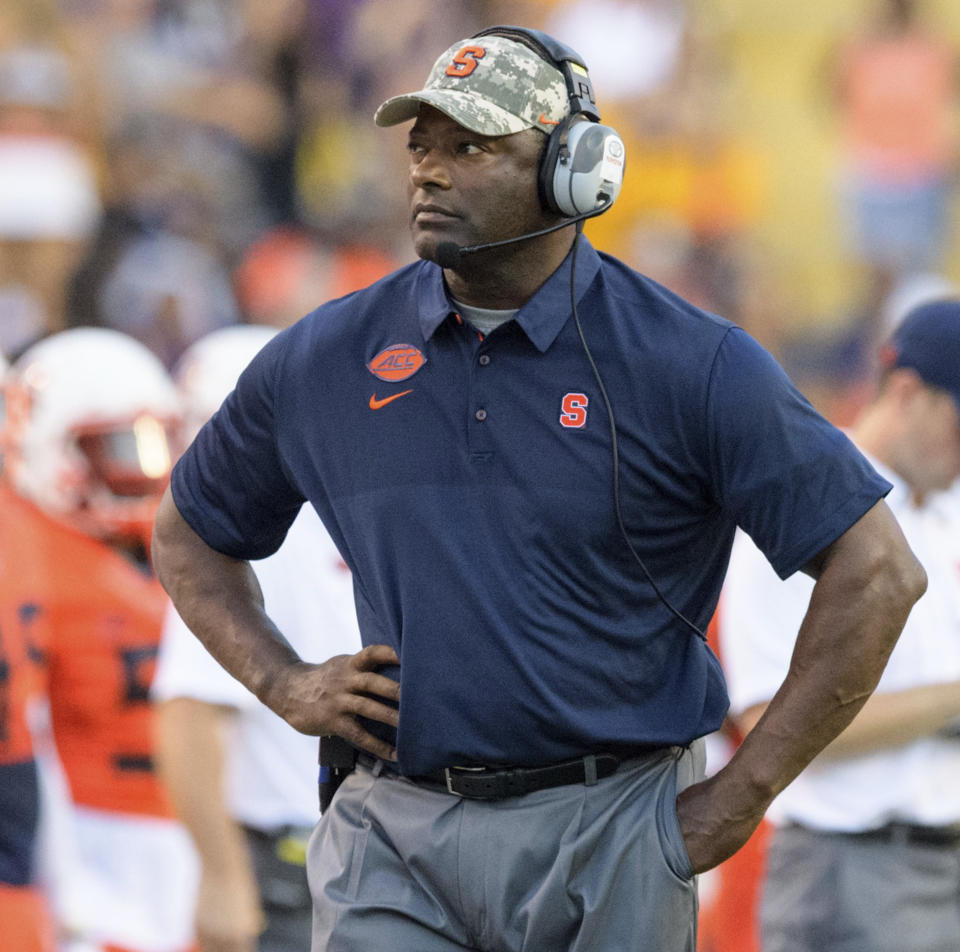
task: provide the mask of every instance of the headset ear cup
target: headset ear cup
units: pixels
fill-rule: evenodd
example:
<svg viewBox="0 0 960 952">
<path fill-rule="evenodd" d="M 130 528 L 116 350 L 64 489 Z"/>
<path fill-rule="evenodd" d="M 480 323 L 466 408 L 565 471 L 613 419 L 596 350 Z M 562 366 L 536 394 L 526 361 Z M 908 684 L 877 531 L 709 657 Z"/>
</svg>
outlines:
<svg viewBox="0 0 960 952">
<path fill-rule="evenodd" d="M 623 180 L 625 151 L 622 139 L 611 127 L 587 120 L 579 115 L 565 120 L 552 134 L 540 171 L 540 193 L 545 205 L 555 211 L 570 217 L 588 213 L 605 204 L 608 208 L 617 199 Z"/>
<path fill-rule="evenodd" d="M 577 117 L 573 116 L 566 116 L 550 134 L 540 163 L 538 175 L 538 190 L 541 203 L 545 208 L 559 214 L 565 214 L 557 201 L 554 184 L 561 151 L 565 146 L 568 128 Z"/>
</svg>

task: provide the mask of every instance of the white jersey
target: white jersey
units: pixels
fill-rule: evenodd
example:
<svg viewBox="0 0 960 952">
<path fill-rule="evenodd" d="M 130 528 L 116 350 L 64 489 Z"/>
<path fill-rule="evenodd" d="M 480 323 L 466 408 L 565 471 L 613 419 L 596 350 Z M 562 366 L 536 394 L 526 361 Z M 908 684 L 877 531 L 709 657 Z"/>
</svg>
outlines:
<svg viewBox="0 0 960 952">
<path fill-rule="evenodd" d="M 151 693 L 156 700 L 186 697 L 238 709 L 233 733 L 229 739 L 226 769 L 226 802 L 233 818 L 263 831 L 286 825 L 313 826 L 318 816 L 317 767 L 318 739 L 296 732 L 225 671 L 192 634 L 171 606 L 167 619 Z M 269 558 L 252 563 L 263 592 L 266 612 L 305 662 L 321 662 L 334 655 L 355 653 L 361 648 L 350 573 L 314 510 L 307 504 L 294 521 L 281 548 Z"/>
<path fill-rule="evenodd" d="M 906 745 L 843 759 L 817 758 L 771 805 L 767 817 L 776 824 L 794 822 L 824 830 L 855 831 L 876 827 L 894 820 L 933 826 L 960 822 L 960 737 L 922 737 Z M 960 680 L 960 489 L 933 497 L 917 508 L 902 480 L 874 460 L 870 461 L 895 487 L 886 499 L 928 576 L 928 590 L 913 608 L 877 688 L 877 696 L 927 684 Z M 750 539 L 740 531 L 736 539 L 721 602 L 719 621 L 720 644 L 734 715 L 773 697 L 787 673 L 793 646 L 813 588 L 813 581 L 801 572 L 782 582 Z"/>
</svg>

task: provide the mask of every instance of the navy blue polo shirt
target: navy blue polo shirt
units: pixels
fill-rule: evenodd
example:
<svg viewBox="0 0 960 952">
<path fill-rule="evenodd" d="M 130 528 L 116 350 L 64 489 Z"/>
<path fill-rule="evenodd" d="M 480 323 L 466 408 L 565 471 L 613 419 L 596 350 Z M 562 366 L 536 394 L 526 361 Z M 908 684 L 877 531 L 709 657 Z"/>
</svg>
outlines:
<svg viewBox="0 0 960 952">
<path fill-rule="evenodd" d="M 601 394 L 571 317 L 570 257 L 510 321 L 484 338 L 453 314 L 439 266 L 421 260 L 350 296 L 326 304 L 269 342 L 175 468 L 172 493 L 184 518 L 210 546 L 232 557 L 256 559 L 275 551 L 304 499 L 314 504 L 353 573 L 362 641 L 392 645 L 400 656 L 401 701 L 397 745 L 400 769 L 412 775 L 456 762 L 540 764 L 620 744 L 685 743 L 719 727 L 728 703 L 720 666 L 707 645 L 660 602 L 618 530 L 614 511 L 611 427 Z M 668 602 L 704 630 L 716 606 L 736 525 L 742 525 L 785 578 L 866 513 L 890 489 L 844 435 L 819 417 L 768 353 L 732 323 L 699 310 L 615 259 L 598 253 L 582 236 L 574 276 L 581 324 L 615 411 L 623 520 L 634 548 Z"/>
</svg>

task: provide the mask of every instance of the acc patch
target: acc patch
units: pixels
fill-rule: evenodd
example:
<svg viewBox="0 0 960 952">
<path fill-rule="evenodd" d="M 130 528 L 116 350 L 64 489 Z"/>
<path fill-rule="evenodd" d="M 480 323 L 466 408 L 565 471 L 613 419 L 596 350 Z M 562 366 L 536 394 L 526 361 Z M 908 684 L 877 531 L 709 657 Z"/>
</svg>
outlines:
<svg viewBox="0 0 960 952">
<path fill-rule="evenodd" d="M 388 382 L 397 382 L 405 380 L 414 375 L 427 361 L 424 355 L 414 346 L 404 343 L 398 343 L 389 346 L 378 354 L 367 364 L 367 368 L 379 379 Z"/>
</svg>

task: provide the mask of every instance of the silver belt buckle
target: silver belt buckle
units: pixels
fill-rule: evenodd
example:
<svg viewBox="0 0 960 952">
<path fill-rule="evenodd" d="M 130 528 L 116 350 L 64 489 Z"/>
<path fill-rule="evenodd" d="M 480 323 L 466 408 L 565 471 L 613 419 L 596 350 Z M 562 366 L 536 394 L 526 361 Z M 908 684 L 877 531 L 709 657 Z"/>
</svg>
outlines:
<svg viewBox="0 0 960 952">
<path fill-rule="evenodd" d="M 447 789 L 450 794 L 463 798 L 464 795 L 453 789 L 452 782 L 453 777 L 452 770 L 467 772 L 471 771 L 478 772 L 484 772 L 487 768 L 483 767 L 469 766 L 455 766 L 443 768 L 443 773 L 445 780 Z"/>
</svg>

